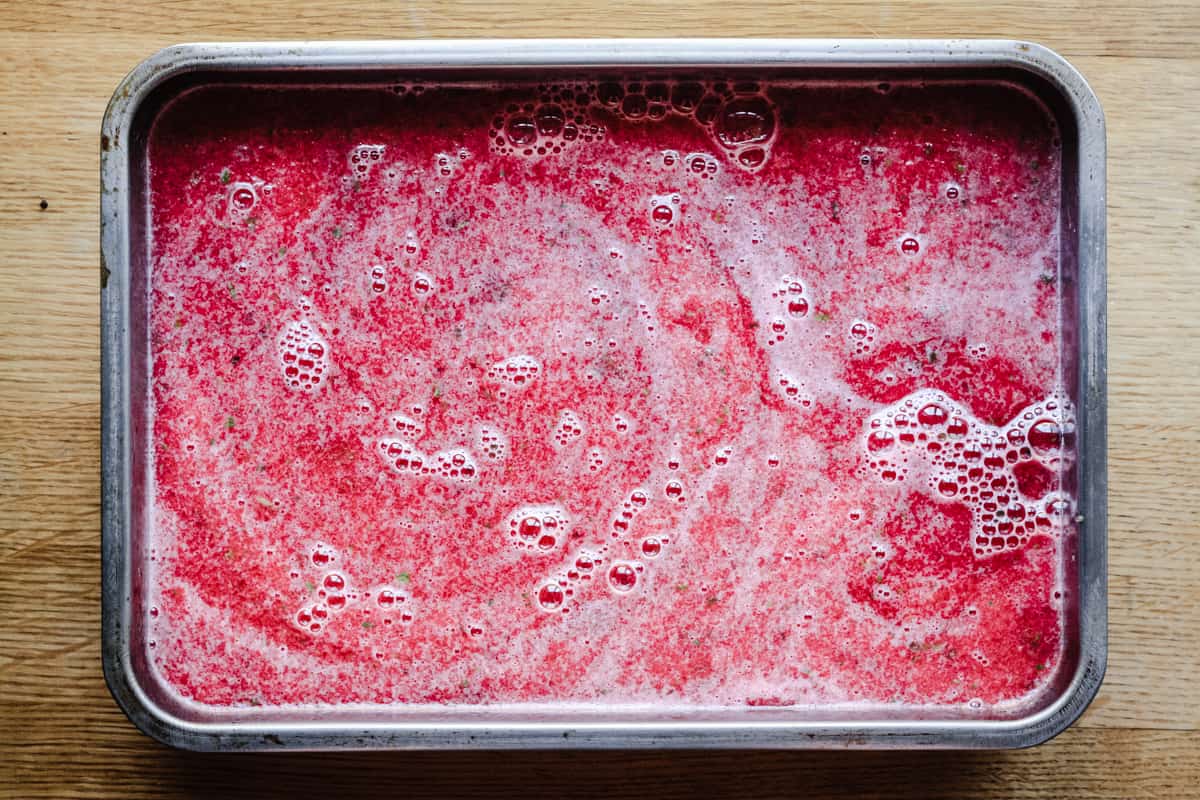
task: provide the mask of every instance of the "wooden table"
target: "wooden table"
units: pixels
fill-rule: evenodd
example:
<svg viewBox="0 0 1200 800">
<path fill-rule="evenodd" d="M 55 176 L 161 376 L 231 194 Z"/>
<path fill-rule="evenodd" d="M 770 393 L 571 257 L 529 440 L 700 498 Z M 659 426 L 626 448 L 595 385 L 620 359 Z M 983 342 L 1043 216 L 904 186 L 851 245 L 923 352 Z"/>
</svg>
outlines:
<svg viewBox="0 0 1200 800">
<path fill-rule="evenodd" d="M 1200 791 L 1200 645 L 1200 520 L 1194 495 L 1200 473 L 1200 337 L 1200 155 L 1200 5 L 1196 0 L 1023 2 L 829 0 L 804 5 L 720 0 L 685 3 L 427 3 L 174 0 L 170 2 L 49 0 L 41 3 L 0 0 L 0 794 L 7 797 L 289 796 L 370 792 L 376 796 L 581 795 L 648 797 L 736 796 L 961 797 L 1195 797 Z M 178 41 L 280 38 L 469 37 L 535 35 L 995 36 L 1036 39 L 1070 58 L 1090 80 L 1107 109 L 1110 153 L 1111 644 L 1108 677 L 1099 698 L 1076 726 L 1044 747 L 1013 753 L 590 753 L 204 756 L 170 751 L 136 732 L 112 703 L 100 675 L 99 644 L 98 130 L 108 96 L 126 71 L 156 48 Z"/>
</svg>

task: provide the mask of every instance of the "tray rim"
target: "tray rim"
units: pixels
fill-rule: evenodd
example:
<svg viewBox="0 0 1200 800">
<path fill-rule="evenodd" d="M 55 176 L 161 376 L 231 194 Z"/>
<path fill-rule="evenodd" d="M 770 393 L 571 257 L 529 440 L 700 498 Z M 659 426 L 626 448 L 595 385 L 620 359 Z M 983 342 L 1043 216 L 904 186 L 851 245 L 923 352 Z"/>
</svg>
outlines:
<svg viewBox="0 0 1200 800">
<path fill-rule="evenodd" d="M 986 39 L 529 39 L 449 40 L 199 43 L 165 47 L 136 66 L 116 88 L 101 124 L 101 434 L 102 662 L 106 681 L 116 702 L 138 729 L 163 743 L 190 750 L 540 748 L 1020 748 L 1039 744 L 1062 732 L 1082 714 L 1099 689 L 1107 663 L 1106 252 L 1105 118 L 1097 97 L 1080 73 L 1058 53 L 1033 42 Z M 909 68 L 1015 69 L 1044 80 L 1073 116 L 1078 135 L 1077 206 L 1079 374 L 1078 442 L 1081 455 L 1079 497 L 1079 660 L 1069 684 L 1049 705 L 1028 716 L 1014 720 L 694 721 L 400 722 L 195 722 L 184 719 L 154 701 L 141 683 L 131 659 L 130 624 L 133 564 L 130 557 L 131 463 L 129 291 L 130 255 L 130 131 L 141 105 L 165 82 L 188 73 L 203 72 L 534 67 L 556 68 L 711 67 L 900 69 Z"/>
</svg>

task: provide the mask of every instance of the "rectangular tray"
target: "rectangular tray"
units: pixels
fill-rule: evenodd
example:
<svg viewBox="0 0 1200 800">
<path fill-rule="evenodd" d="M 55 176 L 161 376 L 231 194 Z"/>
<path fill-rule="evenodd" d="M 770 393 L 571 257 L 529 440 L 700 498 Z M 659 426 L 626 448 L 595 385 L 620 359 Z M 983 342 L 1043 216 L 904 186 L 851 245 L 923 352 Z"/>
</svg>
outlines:
<svg viewBox="0 0 1200 800">
<path fill-rule="evenodd" d="M 383 748 L 547 748 L 712 747 L 1013 748 L 1038 744 L 1061 732 L 1081 714 L 1100 687 L 1106 663 L 1106 550 L 1105 131 L 1100 104 L 1081 76 L 1058 55 L 1036 44 L 985 40 L 698 40 L 468 41 L 223 44 L 184 45 L 163 50 L 137 66 L 118 88 L 103 119 L 101 142 L 101 201 L 103 661 L 106 680 L 118 704 L 140 729 L 167 744 L 196 750 Z M 149 446 L 147 296 L 149 266 L 147 145 L 149 129 L 162 105 L 188 88 L 214 82 L 297 83 L 390 83 L 400 80 L 560 76 L 601 71 L 721 70 L 794 79 L 895 80 L 925 76 L 1007 80 L 1035 94 L 1054 114 L 1062 137 L 1062 197 L 1063 359 L 1077 412 L 1077 457 L 1069 479 L 1077 488 L 1076 574 L 1065 616 L 1066 656 L 1057 684 L 1035 711 L 1016 719 L 930 719 L 819 715 L 778 708 L 752 708 L 690 713 L 529 711 L 482 706 L 406 715 L 386 706 L 359 706 L 295 713 L 269 710 L 252 716 L 180 703 L 158 681 L 141 648 L 136 602 L 143 594 Z"/>
</svg>

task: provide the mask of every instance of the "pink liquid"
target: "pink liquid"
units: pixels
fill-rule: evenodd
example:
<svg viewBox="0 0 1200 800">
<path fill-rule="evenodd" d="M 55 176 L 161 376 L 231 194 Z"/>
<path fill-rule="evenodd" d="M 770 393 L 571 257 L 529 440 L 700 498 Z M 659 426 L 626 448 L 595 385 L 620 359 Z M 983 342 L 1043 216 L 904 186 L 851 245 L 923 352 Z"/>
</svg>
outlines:
<svg viewBox="0 0 1200 800">
<path fill-rule="evenodd" d="M 199 90 L 166 109 L 152 133 L 154 496 L 149 642 L 155 667 L 185 697 L 209 704 L 594 702 L 693 705 L 916 704 L 970 708 L 1017 705 L 1049 680 L 1062 652 L 1062 537 L 1073 533 L 1057 473 L 1072 453 L 1072 412 L 1058 385 L 1059 151 L 1046 115 L 1017 90 L 1000 87 L 819 88 L 612 82 L 518 89 Z"/>
</svg>

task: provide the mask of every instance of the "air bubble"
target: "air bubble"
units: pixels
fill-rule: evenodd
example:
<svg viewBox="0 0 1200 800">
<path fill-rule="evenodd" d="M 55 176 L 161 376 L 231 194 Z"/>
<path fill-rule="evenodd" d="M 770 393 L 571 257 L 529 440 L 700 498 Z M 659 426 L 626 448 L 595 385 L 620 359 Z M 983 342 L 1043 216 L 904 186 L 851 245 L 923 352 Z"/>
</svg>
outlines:
<svg viewBox="0 0 1200 800">
<path fill-rule="evenodd" d="M 626 593 L 630 591 L 635 587 L 638 580 L 637 572 L 634 566 L 628 563 L 621 562 L 613 565 L 608 572 L 608 579 L 610 587 L 614 590 L 620 593 Z"/>
</svg>

